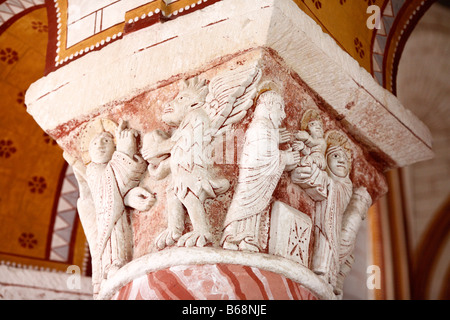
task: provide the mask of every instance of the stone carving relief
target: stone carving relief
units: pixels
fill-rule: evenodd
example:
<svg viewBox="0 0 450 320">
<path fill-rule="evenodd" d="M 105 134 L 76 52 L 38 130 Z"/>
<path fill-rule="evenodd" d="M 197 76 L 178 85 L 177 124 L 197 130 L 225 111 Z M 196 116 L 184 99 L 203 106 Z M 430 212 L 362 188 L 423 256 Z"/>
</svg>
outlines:
<svg viewBox="0 0 450 320">
<path fill-rule="evenodd" d="M 277 255 L 294 261 L 306 267 L 309 267 L 309 249 L 311 237 L 312 225 L 312 221 L 310 217 L 304 213 L 280 201 L 275 201 L 272 207 L 271 214 L 271 222 L 269 248 L 269 254 Z"/>
<path fill-rule="evenodd" d="M 239 166 L 239 176 L 233 199 L 229 208 L 224 225 L 224 230 L 221 242 L 223 247 L 227 249 L 258 252 L 266 248 L 268 232 L 260 232 L 263 221 L 269 219 L 267 210 L 271 201 L 273 193 L 284 170 L 293 166 L 300 160 L 299 153 L 291 150 L 281 152 L 279 145 L 290 141 L 290 133 L 285 129 L 279 127 L 286 116 L 284 102 L 282 96 L 274 91 L 270 90 L 262 93 L 258 99 L 253 119 L 246 133 L 244 145 Z"/>
<path fill-rule="evenodd" d="M 335 290 L 337 294 L 342 294 L 344 281 L 346 276 L 351 269 L 351 267 L 354 261 L 353 253 L 355 246 L 357 234 L 363 220 L 364 220 L 369 209 L 372 204 L 372 200 L 370 195 L 364 187 L 357 188 L 354 188 L 352 196 L 348 205 L 343 215 L 340 239 L 339 258 L 340 267 Z"/>
<path fill-rule="evenodd" d="M 302 118 L 301 125 L 301 131 L 298 131 L 295 135 L 295 140 L 293 144 L 293 149 L 300 151 L 302 157 L 300 163 L 301 166 L 307 166 L 314 163 L 320 170 L 325 170 L 326 166 L 325 154 L 327 145 L 324 136 L 324 132 L 322 120 L 319 112 L 313 109 L 308 109 Z"/>
<path fill-rule="evenodd" d="M 162 118 L 163 122 L 176 129 L 171 135 L 160 131 L 154 131 L 147 134 L 144 138 L 142 153 L 145 159 L 151 164 L 150 171 L 158 180 L 171 173 L 170 184 L 167 190 L 167 210 L 168 226 L 166 230 L 160 234 L 156 240 L 156 245 L 159 250 L 175 244 L 179 246 L 195 246 L 202 247 L 212 242 L 212 235 L 206 219 L 204 204 L 205 200 L 226 192 L 230 186 L 229 180 L 215 174 L 212 158 L 213 145 L 216 137 L 242 119 L 253 104 L 253 100 L 257 92 L 256 87 L 261 76 L 261 71 L 258 67 L 253 66 L 237 69 L 213 78 L 208 85 L 203 81 L 193 78 L 186 82 L 174 100 L 165 105 Z M 184 234 L 186 214 L 190 217 L 193 230 Z"/>
<path fill-rule="evenodd" d="M 339 131 L 330 131 L 325 135 L 326 146 L 325 155 L 326 167 L 320 166 L 318 162 L 314 161 L 317 157 L 312 161 L 300 161 L 298 167 L 292 171 L 291 176 L 292 181 L 302 187 L 305 191 L 315 202 L 315 211 L 312 215 L 314 240 L 313 251 L 310 268 L 326 282 L 330 284 L 338 295 L 341 291 L 341 286 L 351 260 L 350 254 L 353 248 L 357 229 L 360 223 L 359 219 L 365 215 L 371 203 L 371 197 L 364 188 L 354 189 L 352 182 L 349 177 L 351 167 L 352 153 L 346 136 Z"/>
<path fill-rule="evenodd" d="M 170 129 L 166 131 L 160 129 L 140 134 L 122 121 L 118 125 L 107 119 L 93 120 L 82 129 L 80 142 L 81 162 L 65 152 L 65 159 L 73 166 L 80 188 L 78 210 L 92 254 L 94 293 L 99 291 L 103 281 L 110 278 L 122 267 L 133 259 L 133 233 L 129 209 L 148 212 L 157 199 L 144 185 L 144 174 L 165 193 L 164 205 L 167 221 L 164 231 L 152 234 L 155 250 L 162 250 L 170 246 L 185 247 L 203 247 L 212 244 L 230 252 L 265 253 L 284 258 L 310 269 L 331 286 L 337 295 L 341 294 L 343 282 L 353 262 L 352 254 L 358 229 L 371 203 L 371 197 L 364 187 L 355 188 L 350 178 L 352 152 L 347 136 L 336 130 L 325 131 L 322 117 L 316 109 L 306 109 L 300 123 L 300 130 L 287 130 L 282 124 L 287 117 L 285 101 L 278 86 L 269 80 L 260 84 L 262 73 L 260 67 L 253 65 L 231 70 L 213 77 L 209 82 L 196 77 L 183 81 L 177 96 L 164 104 L 161 119 Z M 246 130 L 238 163 L 232 163 L 237 173 L 235 179 L 221 175 L 213 158 L 214 149 L 224 143 L 221 133 L 231 131 L 244 121 Z M 228 192 L 231 203 L 220 212 L 223 225 L 211 227 L 209 207 L 205 205 L 207 199 L 213 200 Z M 275 192 L 287 194 L 286 183 L 280 184 L 281 179 L 298 189 L 311 204 L 310 209 L 299 211 L 297 199 L 290 204 L 288 195 L 281 202 Z M 242 121 L 252 106 L 254 108 L 250 120 Z M 188 220 L 193 228 L 186 228 Z"/>
<path fill-rule="evenodd" d="M 147 190 L 139 186 L 141 178 L 147 168 L 147 164 L 137 152 L 136 138 L 138 134 L 135 130 L 127 128 L 125 123 L 121 122 L 118 127 L 114 122 L 107 119 L 99 119 L 91 122 L 85 127 L 81 135 L 81 143 L 82 161 L 77 160 L 65 151 L 64 156 L 68 163 L 72 165 L 79 184 L 80 194 L 77 205 L 80 218 L 84 228 L 90 248 L 92 257 L 94 295 L 99 291 L 102 281 L 112 276 L 120 268 L 132 259 L 133 244 L 132 229 L 127 208 L 131 208 L 142 211 L 148 210 L 155 202 L 155 196 Z"/>
</svg>

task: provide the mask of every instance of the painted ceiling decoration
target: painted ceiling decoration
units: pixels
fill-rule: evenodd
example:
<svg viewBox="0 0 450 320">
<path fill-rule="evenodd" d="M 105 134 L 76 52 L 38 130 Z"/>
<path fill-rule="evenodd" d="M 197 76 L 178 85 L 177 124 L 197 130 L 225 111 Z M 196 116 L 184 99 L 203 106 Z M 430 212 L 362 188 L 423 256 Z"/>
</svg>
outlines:
<svg viewBox="0 0 450 320">
<path fill-rule="evenodd" d="M 292 0 L 313 19 L 348 53 L 360 63 L 375 79 L 382 86 L 395 93 L 396 67 L 406 40 L 419 19 L 435 0 L 363 0 L 359 1 L 341 0 L 326 1 L 322 0 Z M 50 37 L 46 74 L 92 51 L 96 51 L 138 29 L 169 20 L 191 13 L 222 0 L 140 0 L 92 1 L 79 5 L 79 0 L 46 0 L 49 13 Z M 367 8 L 373 5 L 380 7 L 380 28 L 368 28 L 367 22 L 371 15 Z M 38 2 L 44 0 L 27 0 Z"/>
<path fill-rule="evenodd" d="M 0 110 L 2 122 L 0 129 L 0 202 L 0 263 L 64 271 L 72 264 L 82 266 L 85 274 L 90 273 L 85 237 L 76 212 L 77 185 L 62 156 L 62 151 L 57 145 L 35 122 L 27 112 L 23 101 L 25 92 L 32 83 L 47 74 L 91 52 L 96 51 L 142 28 L 165 22 L 225 0 L 37 0 L 0 0 Z M 381 85 L 395 93 L 396 70 L 403 46 L 418 20 L 433 1 L 426 0 L 292 0 L 318 24 Z M 381 29 L 371 29 L 367 27 L 368 14 L 367 7 L 376 4 L 381 10 Z"/>
<path fill-rule="evenodd" d="M 49 22 L 53 31 L 56 31 L 53 37 L 54 41 L 50 45 L 48 55 L 48 71 L 52 71 L 89 52 L 98 50 L 132 32 L 162 21 L 173 19 L 213 4 L 218 0 L 126 0 L 108 1 L 110 0 L 86 1 L 81 5 L 79 0 L 47 0 L 49 12 Z"/>
<path fill-rule="evenodd" d="M 335 0 L 331 1 L 317 0 L 292 0 L 320 25 L 325 33 L 329 34 L 345 51 L 358 61 L 360 65 L 370 73 L 379 84 L 395 94 L 397 66 L 405 43 L 420 18 L 435 0 L 362 0 L 358 1 L 346 0 Z M 380 23 L 379 28 L 369 29 L 366 24 L 372 13 L 367 13 L 368 6 L 377 5 L 380 9 Z"/>
<path fill-rule="evenodd" d="M 0 263 L 9 265 L 60 271 L 65 271 L 69 265 L 76 264 L 87 270 L 86 240 L 76 213 L 74 197 L 79 188 L 70 181 L 70 176 L 66 176 L 67 166 L 62 157 L 62 151 L 53 139 L 44 132 L 27 112 L 24 102 L 24 95 L 30 84 L 44 75 L 48 39 L 47 9 L 43 1 L 31 0 L 17 0 L 0 2 L 0 14 L 1 20 L 0 35 L 0 111 L 2 122 L 0 129 L 0 219 Z"/>
<path fill-rule="evenodd" d="M 0 1 L 0 25 L 2 25 L 6 22 L 8 22 L 15 16 L 30 8 L 34 8 L 35 6 L 44 5 L 45 0 L 18 0 L 14 1 Z"/>
</svg>

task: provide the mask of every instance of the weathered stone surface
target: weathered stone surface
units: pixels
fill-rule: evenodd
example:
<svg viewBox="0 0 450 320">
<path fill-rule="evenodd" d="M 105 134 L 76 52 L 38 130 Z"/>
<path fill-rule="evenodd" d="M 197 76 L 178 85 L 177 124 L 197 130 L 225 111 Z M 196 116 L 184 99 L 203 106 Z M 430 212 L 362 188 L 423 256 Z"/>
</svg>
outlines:
<svg viewBox="0 0 450 320">
<path fill-rule="evenodd" d="M 204 68 L 206 64 L 217 64 L 226 57 L 243 51 L 265 46 L 275 51 L 292 71 L 297 75 L 325 102 L 326 106 L 369 151 L 376 154 L 386 168 L 399 167 L 432 157 L 431 138 L 428 130 L 418 119 L 402 106 L 394 96 L 379 86 L 366 71 L 359 67 L 357 62 L 341 50 L 331 37 L 323 33 L 319 26 L 288 0 L 264 0 L 258 10 L 250 0 L 244 3 L 235 0 L 219 2 L 209 7 L 178 19 L 137 31 L 97 52 L 93 52 L 73 62 L 33 84 L 27 92 L 26 101 L 30 113 L 43 128 L 58 138 L 61 133 L 86 120 L 90 114 L 102 112 L 107 107 L 122 103 L 141 93 L 160 86 L 183 74 L 192 74 Z M 174 63 L 173 57 L 178 54 L 183 57 Z M 64 101 L 63 107 L 58 101 Z"/>
<path fill-rule="evenodd" d="M 304 287 L 306 297 L 324 299 L 340 298 L 342 280 L 349 268 L 356 232 L 368 206 L 387 192 L 384 170 L 425 159 L 432 155 L 428 130 L 390 94 L 376 84 L 368 74 L 310 19 L 288 0 L 263 0 L 257 9 L 253 1 L 228 0 L 220 2 L 186 16 L 139 30 L 97 52 L 85 55 L 36 82 L 27 93 L 28 110 L 42 128 L 57 140 L 71 164 L 81 163 L 78 178 L 81 192 L 78 207 L 93 255 L 94 295 L 103 299 L 136 296 L 143 282 L 172 268 L 186 268 L 204 275 L 203 266 L 240 264 L 235 271 L 251 269 L 273 272 Z M 301 251 L 305 258 L 291 259 L 291 253 L 296 247 L 292 237 L 283 237 L 294 227 L 288 223 L 275 230 L 271 220 L 278 206 L 273 203 L 283 205 L 291 213 L 301 212 L 304 226 L 310 226 L 309 233 L 304 235 Z M 89 127 L 100 122 L 99 130 L 110 139 L 108 148 L 95 144 L 97 136 L 89 134 Z M 270 231 L 276 234 L 284 251 L 268 249 Z M 311 122 L 320 129 L 315 134 Z M 93 159 L 96 150 L 101 161 Z M 139 168 L 127 170 L 137 163 Z"/>
</svg>

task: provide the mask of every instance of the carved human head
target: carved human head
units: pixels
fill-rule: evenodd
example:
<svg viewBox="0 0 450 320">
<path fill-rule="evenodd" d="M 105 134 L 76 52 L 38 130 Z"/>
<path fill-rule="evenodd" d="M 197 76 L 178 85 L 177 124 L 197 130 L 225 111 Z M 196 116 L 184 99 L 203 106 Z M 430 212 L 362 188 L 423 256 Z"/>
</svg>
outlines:
<svg viewBox="0 0 450 320">
<path fill-rule="evenodd" d="M 197 77 L 184 81 L 181 89 L 175 99 L 164 105 L 162 120 L 167 124 L 171 126 L 178 126 L 183 120 L 186 115 L 189 111 L 194 110 L 200 107 L 204 104 L 208 89 L 204 81 L 199 81 Z"/>
<path fill-rule="evenodd" d="M 329 131 L 326 137 L 327 145 L 326 158 L 328 171 L 337 177 L 344 178 L 348 176 L 350 172 L 351 166 L 351 150 L 348 144 L 348 139 L 345 135 L 338 131 Z"/>
<path fill-rule="evenodd" d="M 305 113 L 302 118 L 301 125 L 301 130 L 306 130 L 310 133 L 313 138 L 323 138 L 324 134 L 322 119 L 318 111 L 312 109 L 308 109 Z"/>
<path fill-rule="evenodd" d="M 99 144 L 97 142 L 97 146 L 94 146 L 94 140 L 98 140 L 100 136 L 107 136 L 113 138 L 107 140 L 112 140 L 113 146 L 109 146 L 108 149 L 115 148 L 115 136 L 117 129 L 117 124 L 113 121 L 109 119 L 101 118 L 96 118 L 85 124 L 82 128 L 79 139 L 80 145 L 80 149 L 83 162 L 86 165 L 92 161 L 98 163 L 105 163 L 99 158 L 103 157 L 96 156 L 99 152 L 93 150 L 98 148 Z M 90 155 L 95 153 L 94 158 Z M 106 158 L 106 153 L 104 157 Z"/>
<path fill-rule="evenodd" d="M 339 147 L 331 147 L 327 153 L 327 164 L 330 171 L 336 176 L 341 178 L 345 178 L 349 174 L 350 166 L 350 162 L 343 148 Z"/>
<path fill-rule="evenodd" d="M 255 110 L 255 117 L 261 117 L 270 119 L 274 126 L 276 128 L 280 127 L 281 123 L 286 117 L 285 110 L 285 106 L 283 97 L 275 91 L 271 90 L 262 93 L 259 97 L 257 101 L 257 106 Z"/>
<path fill-rule="evenodd" d="M 114 138 L 112 134 L 108 132 L 100 132 L 90 143 L 89 150 L 89 154 L 91 161 L 95 163 L 102 164 L 106 163 L 110 161 L 115 150 Z"/>
</svg>

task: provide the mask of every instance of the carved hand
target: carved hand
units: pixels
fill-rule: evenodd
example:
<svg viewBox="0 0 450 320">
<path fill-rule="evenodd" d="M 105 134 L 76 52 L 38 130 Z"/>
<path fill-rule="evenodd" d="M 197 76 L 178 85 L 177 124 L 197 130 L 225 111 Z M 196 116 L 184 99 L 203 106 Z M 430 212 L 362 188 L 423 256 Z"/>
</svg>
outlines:
<svg viewBox="0 0 450 320">
<path fill-rule="evenodd" d="M 300 155 L 298 151 L 294 151 L 291 149 L 284 151 L 283 155 L 284 154 L 286 162 L 286 166 L 292 166 L 298 164 L 300 161 Z"/>
<path fill-rule="evenodd" d="M 306 179 L 311 177 L 313 172 L 314 172 L 314 166 L 318 167 L 314 164 L 311 165 L 313 166 L 302 166 L 298 167 L 292 172 L 291 177 L 293 182 L 295 183 L 299 183 L 302 181 L 300 180 Z"/>
<path fill-rule="evenodd" d="M 141 187 L 137 187 L 130 190 L 127 194 L 124 199 L 124 204 L 129 207 L 133 208 L 140 211 L 146 211 L 150 209 L 154 204 L 157 198 L 153 194 Z"/>
<path fill-rule="evenodd" d="M 280 128 L 279 131 L 279 140 L 280 144 L 286 143 L 290 141 L 291 141 L 291 133 L 285 128 Z"/>
<path fill-rule="evenodd" d="M 138 133 L 136 130 L 132 129 L 127 129 L 126 127 L 126 123 L 123 121 L 121 121 L 117 130 L 117 151 L 122 152 L 126 154 L 131 157 L 132 157 L 137 153 L 136 140 L 137 135 L 138 137 Z"/>
</svg>

